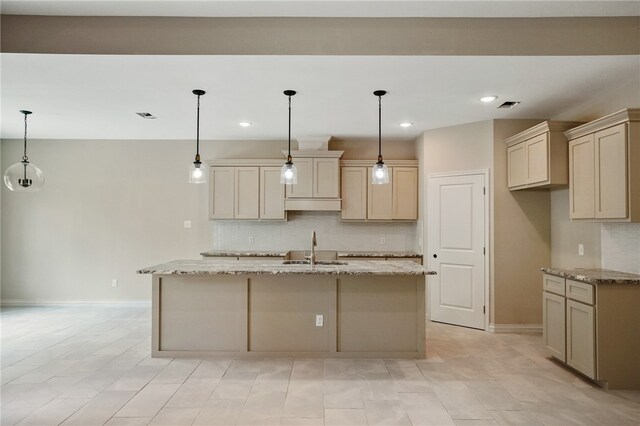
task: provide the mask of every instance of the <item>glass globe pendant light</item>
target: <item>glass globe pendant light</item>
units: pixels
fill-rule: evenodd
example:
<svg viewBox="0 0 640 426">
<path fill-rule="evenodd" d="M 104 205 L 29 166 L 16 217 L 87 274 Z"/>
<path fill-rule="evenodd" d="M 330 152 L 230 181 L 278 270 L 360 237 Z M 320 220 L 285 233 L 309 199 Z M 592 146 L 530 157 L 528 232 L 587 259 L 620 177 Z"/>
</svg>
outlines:
<svg viewBox="0 0 640 426">
<path fill-rule="evenodd" d="M 381 97 L 385 95 L 387 91 L 381 90 L 376 90 L 373 94 L 378 97 L 379 111 L 379 124 L 378 128 L 379 132 L 379 151 L 378 160 L 372 168 L 372 184 L 389 184 L 389 172 L 387 167 L 384 163 L 382 154 L 381 153 Z"/>
<path fill-rule="evenodd" d="M 288 98 L 288 114 L 289 119 L 288 130 L 288 153 L 287 160 L 281 169 L 280 184 L 297 184 L 297 170 L 295 166 L 292 161 L 291 152 L 291 97 L 295 95 L 297 91 L 289 90 L 285 90 L 284 93 Z"/>
<path fill-rule="evenodd" d="M 189 183 L 198 184 L 207 183 L 207 177 L 206 164 L 202 163 L 200 159 L 199 148 L 199 128 L 200 106 L 200 97 L 205 94 L 204 90 L 197 89 L 192 91 L 193 94 L 197 95 L 197 128 L 196 149 L 196 153 L 195 160 L 190 167 L 189 172 Z"/>
<path fill-rule="evenodd" d="M 44 184 L 44 174 L 37 166 L 29 162 L 27 154 L 27 116 L 33 112 L 25 110 L 19 110 L 24 116 L 24 153 L 21 161 L 10 166 L 6 171 L 4 175 L 4 181 L 6 186 L 12 191 L 28 191 L 33 192 L 41 189 Z"/>
</svg>

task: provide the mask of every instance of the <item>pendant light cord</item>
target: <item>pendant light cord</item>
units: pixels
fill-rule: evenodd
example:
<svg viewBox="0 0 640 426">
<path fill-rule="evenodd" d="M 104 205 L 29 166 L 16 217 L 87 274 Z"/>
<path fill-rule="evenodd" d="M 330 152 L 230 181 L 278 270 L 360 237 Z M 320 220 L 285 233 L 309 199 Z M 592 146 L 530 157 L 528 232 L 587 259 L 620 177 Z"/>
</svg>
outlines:
<svg viewBox="0 0 640 426">
<path fill-rule="evenodd" d="M 291 154 L 291 95 L 289 95 L 288 98 L 288 155 L 287 162 L 291 162 L 292 161 Z"/>
<path fill-rule="evenodd" d="M 198 94 L 197 97 L 197 141 L 196 158 L 196 162 L 200 162 L 199 147 L 199 129 L 200 109 L 200 96 L 202 96 Z"/>
<path fill-rule="evenodd" d="M 378 96 L 379 102 L 379 127 L 379 151 L 378 160 L 379 162 L 382 161 L 381 146 L 381 95 Z"/>
<path fill-rule="evenodd" d="M 23 162 L 28 162 L 27 151 L 27 115 L 29 115 L 25 113 L 24 116 L 24 153 L 22 159 Z"/>
</svg>

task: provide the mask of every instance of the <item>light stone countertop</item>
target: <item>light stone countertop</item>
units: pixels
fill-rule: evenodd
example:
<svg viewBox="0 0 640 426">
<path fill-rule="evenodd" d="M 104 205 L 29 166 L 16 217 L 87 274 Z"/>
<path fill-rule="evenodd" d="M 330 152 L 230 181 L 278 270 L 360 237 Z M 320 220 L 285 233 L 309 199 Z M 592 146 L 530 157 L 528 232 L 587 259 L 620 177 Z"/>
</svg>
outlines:
<svg viewBox="0 0 640 426">
<path fill-rule="evenodd" d="M 244 251 L 222 250 L 211 250 L 204 252 L 200 253 L 201 256 L 210 257 L 285 257 L 289 251 Z"/>
<path fill-rule="evenodd" d="M 412 251 L 337 251 L 337 256 L 342 258 L 355 257 L 380 258 L 421 258 L 422 255 Z M 212 250 L 200 253 L 201 256 L 208 257 L 283 257 L 287 255 L 288 251 L 245 251 L 223 250 Z"/>
<path fill-rule="evenodd" d="M 183 274 L 204 275 L 208 274 L 241 275 L 261 274 L 274 275 L 417 275 L 435 275 L 436 271 L 429 271 L 424 267 L 412 261 L 395 261 L 391 262 L 378 260 L 356 261 L 350 261 L 345 265 L 315 265 L 312 269 L 311 265 L 303 265 L 297 264 L 287 265 L 276 263 L 262 263 L 258 261 L 233 261 L 233 262 L 203 259 L 204 260 L 178 260 L 141 269 L 136 272 L 140 274 Z"/>
<path fill-rule="evenodd" d="M 596 285 L 617 284 L 627 284 L 640 285 L 640 275 L 604 269 L 588 268 L 582 268 L 568 269 L 543 267 L 541 269 L 544 273 Z"/>
</svg>

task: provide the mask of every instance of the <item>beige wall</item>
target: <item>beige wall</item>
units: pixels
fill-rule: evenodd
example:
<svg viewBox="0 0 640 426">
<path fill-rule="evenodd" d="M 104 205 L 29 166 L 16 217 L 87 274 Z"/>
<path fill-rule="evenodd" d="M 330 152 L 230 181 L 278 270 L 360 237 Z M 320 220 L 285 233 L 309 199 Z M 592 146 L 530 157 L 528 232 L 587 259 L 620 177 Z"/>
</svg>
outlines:
<svg viewBox="0 0 640 426">
<path fill-rule="evenodd" d="M 493 145 L 494 164 L 493 195 L 493 251 L 492 262 L 493 288 L 492 297 L 493 305 L 491 322 L 497 324 L 542 324 L 542 296 L 540 268 L 551 264 L 551 241 L 550 196 L 549 191 L 509 191 L 507 187 L 507 164 L 505 139 L 542 121 L 538 120 L 494 120 Z"/>
<path fill-rule="evenodd" d="M 150 279 L 135 274 L 136 269 L 174 259 L 199 258 L 199 253 L 212 247 L 212 228 L 208 216 L 208 185 L 191 185 L 187 183 L 187 171 L 195 153 L 195 141 L 111 140 L 29 140 L 30 159 L 44 171 L 46 179 L 45 187 L 38 193 L 12 193 L 2 184 L 2 236 L 1 295 L 3 300 L 147 300 L 150 296 Z M 202 141 L 201 154 L 203 159 L 238 158 L 283 158 L 281 151 L 286 148 L 286 141 L 208 141 Z M 352 158 L 375 158 L 378 150 L 374 140 L 351 143 L 339 140 L 337 146 L 345 147 Z M 1 146 L 2 171 L 21 157 L 21 140 L 3 140 Z M 380 230 L 391 245 L 408 243 L 413 250 L 416 239 L 407 237 L 407 224 L 401 224 L 402 231 L 388 225 Z M 390 141 L 389 158 L 398 153 L 416 159 L 414 141 Z M 183 220 L 191 220 L 192 228 L 184 229 Z M 111 286 L 112 278 L 120 280 L 117 288 Z M 322 243 L 328 247 L 331 243 L 325 238 Z M 295 227 L 295 214 L 290 225 Z"/>
<path fill-rule="evenodd" d="M 569 215 L 569 188 L 551 190 L 551 266 L 560 268 L 601 267 L 601 224 L 587 221 L 571 221 Z M 579 244 L 584 244 L 584 255 L 580 256 L 577 249 Z"/>
</svg>

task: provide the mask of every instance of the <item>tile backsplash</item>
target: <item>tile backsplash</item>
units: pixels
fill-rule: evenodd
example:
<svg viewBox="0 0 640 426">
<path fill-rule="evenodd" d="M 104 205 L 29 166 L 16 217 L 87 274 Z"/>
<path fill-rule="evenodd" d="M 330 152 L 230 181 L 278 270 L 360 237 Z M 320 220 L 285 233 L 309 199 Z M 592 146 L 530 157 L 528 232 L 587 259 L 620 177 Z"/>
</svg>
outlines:
<svg viewBox="0 0 640 426">
<path fill-rule="evenodd" d="M 418 245 L 418 225 L 414 222 L 387 223 L 383 222 L 344 222 L 340 220 L 338 212 L 288 212 L 288 221 L 266 222 L 219 220 L 213 221 L 211 229 L 213 245 L 212 250 L 283 250 L 310 250 L 311 232 L 316 231 L 319 250 L 368 251 L 398 251 L 413 250 L 422 252 Z"/>
<path fill-rule="evenodd" d="M 602 266 L 605 269 L 609 269 L 632 273 L 640 274 L 640 224 L 614 223 L 603 223 L 601 229 L 601 244 Z"/>
</svg>

